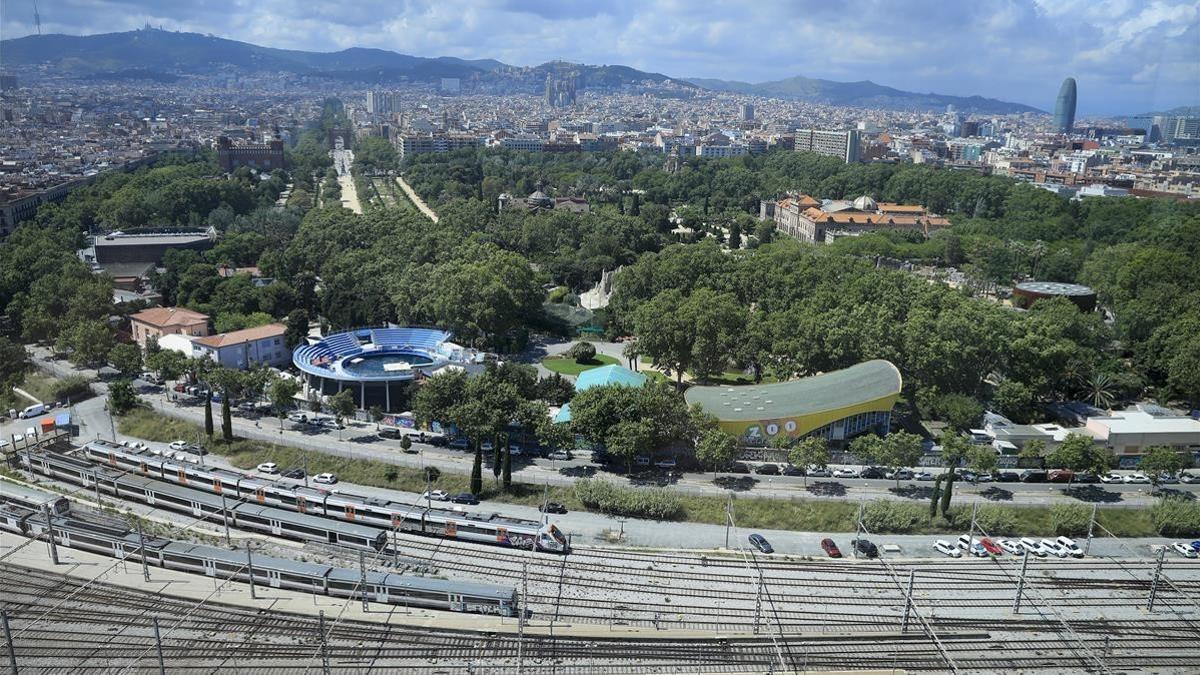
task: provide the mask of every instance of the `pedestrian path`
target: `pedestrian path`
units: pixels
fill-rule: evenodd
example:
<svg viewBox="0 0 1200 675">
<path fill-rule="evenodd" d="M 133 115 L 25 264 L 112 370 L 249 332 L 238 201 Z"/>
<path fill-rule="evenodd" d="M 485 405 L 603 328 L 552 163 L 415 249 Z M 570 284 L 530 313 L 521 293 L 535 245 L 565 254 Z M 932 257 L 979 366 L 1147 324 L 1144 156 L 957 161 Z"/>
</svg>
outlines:
<svg viewBox="0 0 1200 675">
<path fill-rule="evenodd" d="M 411 202 L 427 217 L 436 224 L 439 220 L 439 217 L 420 197 L 402 177 L 397 176 L 396 180 Z"/>
</svg>

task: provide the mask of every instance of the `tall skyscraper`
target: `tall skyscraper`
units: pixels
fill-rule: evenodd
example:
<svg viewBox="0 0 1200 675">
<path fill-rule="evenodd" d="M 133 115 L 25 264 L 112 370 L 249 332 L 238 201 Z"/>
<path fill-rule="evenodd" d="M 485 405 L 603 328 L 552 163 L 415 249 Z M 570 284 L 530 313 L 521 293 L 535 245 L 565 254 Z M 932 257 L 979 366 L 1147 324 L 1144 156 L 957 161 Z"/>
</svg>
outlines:
<svg viewBox="0 0 1200 675">
<path fill-rule="evenodd" d="M 568 107 L 576 104 L 578 73 L 573 71 L 568 73 L 548 73 L 546 77 L 544 99 L 546 104 L 552 107 Z"/>
<path fill-rule="evenodd" d="M 1075 119 L 1077 97 L 1076 82 L 1074 78 L 1068 77 L 1062 82 L 1056 102 L 1054 117 L 1054 127 L 1058 133 L 1067 134 L 1071 132 Z"/>
<path fill-rule="evenodd" d="M 741 121 L 754 121 L 755 109 L 753 105 L 748 103 L 742 105 L 741 110 Z"/>
</svg>

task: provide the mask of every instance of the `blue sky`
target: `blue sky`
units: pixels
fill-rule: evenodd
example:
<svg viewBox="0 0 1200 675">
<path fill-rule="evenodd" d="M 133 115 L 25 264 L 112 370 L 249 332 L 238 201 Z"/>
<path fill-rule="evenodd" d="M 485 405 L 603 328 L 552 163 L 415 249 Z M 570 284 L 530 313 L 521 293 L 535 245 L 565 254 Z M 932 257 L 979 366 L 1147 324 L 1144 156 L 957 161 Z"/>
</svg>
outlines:
<svg viewBox="0 0 1200 675">
<path fill-rule="evenodd" d="M 169 29 L 208 33 L 274 47 L 326 51 L 355 46 L 384 48 L 415 55 L 497 59 L 515 65 L 533 65 L 557 58 L 595 64 L 623 64 L 673 75 L 762 81 L 800 75 L 846 81 L 866 79 L 907 90 L 962 95 L 977 94 L 1025 103 L 1050 110 L 1062 78 L 1073 75 L 1079 83 L 1079 115 L 1116 114 L 1200 103 L 1200 5 L 1194 0 L 849 0 L 837 2 L 810 0 L 616 0 L 609 2 L 573 2 L 569 0 L 347 0 L 336 2 L 281 0 L 41 0 L 43 32 L 82 34 L 128 30 L 149 23 Z M 3 38 L 33 33 L 32 0 L 3 0 Z"/>
</svg>

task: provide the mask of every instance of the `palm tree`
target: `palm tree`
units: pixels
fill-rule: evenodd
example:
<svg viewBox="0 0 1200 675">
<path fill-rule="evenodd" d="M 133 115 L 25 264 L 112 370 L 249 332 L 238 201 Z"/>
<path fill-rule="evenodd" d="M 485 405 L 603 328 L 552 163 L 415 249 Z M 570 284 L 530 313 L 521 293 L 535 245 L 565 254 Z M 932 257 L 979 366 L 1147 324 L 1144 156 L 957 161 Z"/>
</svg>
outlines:
<svg viewBox="0 0 1200 675">
<path fill-rule="evenodd" d="M 1110 408 L 1115 400 L 1115 382 L 1109 373 L 1101 371 L 1095 371 L 1083 382 L 1085 394 L 1097 408 Z"/>
</svg>

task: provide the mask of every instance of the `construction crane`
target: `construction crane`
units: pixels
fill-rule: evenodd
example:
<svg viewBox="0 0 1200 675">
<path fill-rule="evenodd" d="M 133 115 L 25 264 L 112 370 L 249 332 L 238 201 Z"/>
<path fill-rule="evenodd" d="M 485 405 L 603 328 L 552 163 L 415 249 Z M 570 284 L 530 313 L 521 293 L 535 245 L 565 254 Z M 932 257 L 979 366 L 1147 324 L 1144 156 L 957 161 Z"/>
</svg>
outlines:
<svg viewBox="0 0 1200 675">
<path fill-rule="evenodd" d="M 41 34 L 41 22 L 37 4 L 36 0 L 33 0 L 34 14 L 34 19 L 37 33 L 40 37 Z"/>
</svg>

